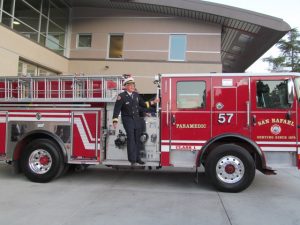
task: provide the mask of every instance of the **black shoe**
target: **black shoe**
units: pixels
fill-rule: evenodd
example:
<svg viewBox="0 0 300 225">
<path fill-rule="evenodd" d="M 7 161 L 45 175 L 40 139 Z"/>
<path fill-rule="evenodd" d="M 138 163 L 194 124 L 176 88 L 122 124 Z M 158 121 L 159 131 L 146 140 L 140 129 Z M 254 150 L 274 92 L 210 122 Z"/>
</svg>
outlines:
<svg viewBox="0 0 300 225">
<path fill-rule="evenodd" d="M 132 166 L 136 166 L 137 165 L 136 161 L 129 161 L 131 165 Z"/>
<path fill-rule="evenodd" d="M 137 163 L 141 165 L 144 165 L 146 163 L 144 162 L 140 159 L 138 161 L 137 159 Z"/>
</svg>

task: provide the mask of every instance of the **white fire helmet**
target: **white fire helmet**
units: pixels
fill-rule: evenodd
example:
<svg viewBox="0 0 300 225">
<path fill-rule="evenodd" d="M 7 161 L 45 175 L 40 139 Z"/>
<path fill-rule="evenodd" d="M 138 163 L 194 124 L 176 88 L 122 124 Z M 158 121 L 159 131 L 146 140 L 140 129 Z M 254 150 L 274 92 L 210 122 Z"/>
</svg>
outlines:
<svg viewBox="0 0 300 225">
<path fill-rule="evenodd" d="M 135 84 L 135 82 L 133 78 L 131 77 L 128 78 L 127 77 L 124 81 L 123 85 L 126 86 L 127 84 L 131 84 L 131 83 Z"/>
</svg>

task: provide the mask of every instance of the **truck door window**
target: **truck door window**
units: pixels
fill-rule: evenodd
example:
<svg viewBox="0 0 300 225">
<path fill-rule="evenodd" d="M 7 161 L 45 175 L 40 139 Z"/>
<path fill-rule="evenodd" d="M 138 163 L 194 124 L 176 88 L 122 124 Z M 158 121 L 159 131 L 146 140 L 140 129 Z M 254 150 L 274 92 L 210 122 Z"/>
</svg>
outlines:
<svg viewBox="0 0 300 225">
<path fill-rule="evenodd" d="M 177 109 L 196 109 L 205 108 L 206 102 L 206 83 L 203 81 L 180 81 L 182 82 L 177 82 L 177 87 L 176 85 L 177 91 Z"/>
<path fill-rule="evenodd" d="M 290 104 L 288 103 L 287 88 L 287 80 L 260 80 L 256 82 L 256 104 L 257 108 L 267 108 L 280 109 L 289 108 Z"/>
</svg>

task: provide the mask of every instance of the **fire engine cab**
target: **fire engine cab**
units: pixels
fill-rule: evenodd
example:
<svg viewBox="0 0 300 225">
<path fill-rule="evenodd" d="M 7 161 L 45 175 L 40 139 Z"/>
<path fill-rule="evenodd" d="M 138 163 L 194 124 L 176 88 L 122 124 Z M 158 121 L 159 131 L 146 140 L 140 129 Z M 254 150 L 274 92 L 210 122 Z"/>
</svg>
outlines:
<svg viewBox="0 0 300 225">
<path fill-rule="evenodd" d="M 146 164 L 138 167 L 147 168 L 176 167 L 197 169 L 202 166 L 216 188 L 222 191 L 237 192 L 246 189 L 253 181 L 256 169 L 265 174 L 276 174 L 272 167 L 300 166 L 299 121 L 300 74 L 293 73 L 259 74 L 212 74 L 163 74 L 156 77 L 157 93 L 161 100 L 159 105 L 144 117 L 140 117 L 144 126 L 141 138 L 142 146 L 142 159 Z M 0 158 L 20 169 L 29 180 L 36 182 L 47 182 L 59 176 L 71 165 L 105 165 L 111 167 L 129 167 L 126 148 L 126 133 L 121 122 L 115 130 L 112 125 L 112 113 L 117 96 L 122 90 L 123 76 L 50 76 L 46 77 L 0 77 Z"/>
</svg>

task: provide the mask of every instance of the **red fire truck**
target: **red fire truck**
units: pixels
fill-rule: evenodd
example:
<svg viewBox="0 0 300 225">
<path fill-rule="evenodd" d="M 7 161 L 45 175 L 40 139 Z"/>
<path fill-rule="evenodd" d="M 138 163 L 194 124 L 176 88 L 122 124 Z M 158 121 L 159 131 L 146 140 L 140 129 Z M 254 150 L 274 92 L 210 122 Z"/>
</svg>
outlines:
<svg viewBox="0 0 300 225">
<path fill-rule="evenodd" d="M 223 191 L 238 192 L 248 187 L 253 181 L 256 169 L 265 174 L 276 174 L 270 166 L 300 166 L 299 121 L 300 74 L 275 74 L 164 74 L 156 77 L 157 93 L 161 100 L 154 113 L 144 118 L 145 126 L 141 138 L 143 144 L 142 159 L 146 164 L 140 167 L 169 167 L 196 168 L 202 166 L 216 188 Z M 19 168 L 29 180 L 36 182 L 47 182 L 61 175 L 70 164 L 82 165 L 100 164 L 112 167 L 127 167 L 131 164 L 127 161 L 126 140 L 126 133 L 121 123 L 117 129 L 112 128 L 112 112 L 117 96 L 122 90 L 123 76 L 57 76 L 53 77 L 0 77 L 0 132 L 0 153 L 1 159 Z"/>
</svg>

